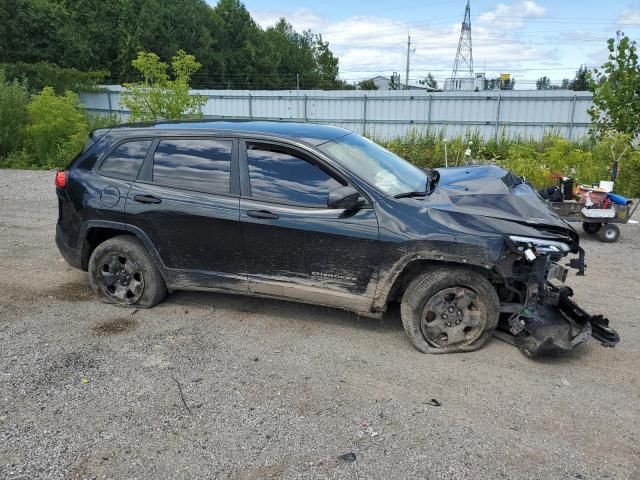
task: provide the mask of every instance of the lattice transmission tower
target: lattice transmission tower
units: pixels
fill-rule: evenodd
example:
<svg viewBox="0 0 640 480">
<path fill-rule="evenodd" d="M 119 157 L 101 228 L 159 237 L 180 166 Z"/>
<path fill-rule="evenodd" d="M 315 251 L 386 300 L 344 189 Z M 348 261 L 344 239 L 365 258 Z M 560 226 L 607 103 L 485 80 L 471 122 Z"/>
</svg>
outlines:
<svg viewBox="0 0 640 480">
<path fill-rule="evenodd" d="M 464 19 L 462 23 L 460 37 L 452 74 L 452 79 L 461 78 L 473 78 L 473 66 L 472 43 L 471 31 L 470 8 L 470 1 L 468 0 L 466 6 Z"/>
</svg>

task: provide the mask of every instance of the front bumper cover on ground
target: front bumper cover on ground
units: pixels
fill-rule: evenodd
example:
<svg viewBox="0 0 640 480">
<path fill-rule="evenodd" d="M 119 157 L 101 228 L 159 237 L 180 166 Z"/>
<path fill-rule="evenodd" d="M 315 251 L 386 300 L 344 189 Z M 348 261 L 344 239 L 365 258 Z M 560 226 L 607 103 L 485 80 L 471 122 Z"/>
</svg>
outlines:
<svg viewBox="0 0 640 480">
<path fill-rule="evenodd" d="M 603 346 L 613 346 L 619 342 L 620 338 L 617 332 L 609 326 L 609 320 L 601 315 L 590 315 L 580 307 L 570 298 L 573 293 L 569 287 L 549 287 L 552 292 L 557 294 L 557 304 L 547 304 L 539 305 L 534 312 L 525 318 L 521 317 L 522 330 L 514 335 L 506 323 L 502 322 L 494 334 L 498 338 L 518 347 L 526 356 L 533 357 L 545 355 L 556 355 L 570 352 L 576 347 L 585 343 L 592 337 L 600 341 Z"/>
</svg>

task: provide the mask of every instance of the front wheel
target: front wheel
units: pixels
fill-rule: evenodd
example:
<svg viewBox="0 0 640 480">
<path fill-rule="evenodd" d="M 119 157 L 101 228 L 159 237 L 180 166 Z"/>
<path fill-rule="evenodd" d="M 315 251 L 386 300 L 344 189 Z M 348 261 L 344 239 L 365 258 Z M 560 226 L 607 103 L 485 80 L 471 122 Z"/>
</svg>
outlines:
<svg viewBox="0 0 640 480">
<path fill-rule="evenodd" d="M 415 347 L 426 353 L 441 353 L 471 351 L 478 349 L 486 342 L 497 325 L 499 317 L 499 300 L 495 289 L 485 277 L 471 269 L 442 266 L 428 271 L 417 277 L 408 287 L 403 296 L 401 306 L 401 316 L 405 330 Z"/>
<path fill-rule="evenodd" d="M 128 235 L 123 235 L 109 239 L 97 246 L 90 257 L 88 270 L 90 283 L 92 288 L 102 302 L 126 306 L 149 308 L 154 306 L 163 300 L 166 295 L 167 291 L 165 282 L 155 263 L 141 242 L 135 237 Z"/>
</svg>

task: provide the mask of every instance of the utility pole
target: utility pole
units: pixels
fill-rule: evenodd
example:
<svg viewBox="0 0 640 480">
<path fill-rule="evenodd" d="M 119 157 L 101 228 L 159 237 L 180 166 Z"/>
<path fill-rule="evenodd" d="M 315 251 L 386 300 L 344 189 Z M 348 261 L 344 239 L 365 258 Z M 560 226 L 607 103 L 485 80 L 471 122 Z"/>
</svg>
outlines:
<svg viewBox="0 0 640 480">
<path fill-rule="evenodd" d="M 300 89 L 300 75 L 298 72 L 296 75 L 296 88 L 298 92 Z"/>
<path fill-rule="evenodd" d="M 405 85 L 405 89 L 409 89 L 409 79 L 410 61 L 410 57 L 411 49 L 410 51 L 411 43 L 410 34 L 408 34 L 407 50 L 406 63 L 406 68 Z"/>
</svg>

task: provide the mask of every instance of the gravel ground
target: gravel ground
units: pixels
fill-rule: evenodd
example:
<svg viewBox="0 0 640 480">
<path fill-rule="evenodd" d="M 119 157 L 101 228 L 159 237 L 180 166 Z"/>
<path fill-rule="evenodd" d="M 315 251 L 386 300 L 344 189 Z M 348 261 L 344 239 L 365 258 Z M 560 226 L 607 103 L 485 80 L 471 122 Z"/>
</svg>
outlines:
<svg viewBox="0 0 640 480">
<path fill-rule="evenodd" d="M 406 337 L 396 307 L 381 322 L 330 309 L 275 301 L 205 293 L 175 293 L 153 310 L 122 309 L 101 304 L 90 292 L 86 273 L 70 268 L 61 258 L 53 241 L 57 209 L 51 172 L 2 171 L 0 186 L 0 478 L 445 478 L 640 479 L 640 329 L 636 318 L 640 307 L 640 238 L 637 225 L 622 226 L 622 241 L 612 246 L 583 237 L 589 266 L 587 277 L 569 277 L 578 301 L 587 309 L 609 315 L 623 340 L 613 350 L 592 342 L 567 357 L 532 361 L 496 338 L 476 353 L 430 356 L 417 352 Z M 337 458 L 352 451 L 356 460 Z"/>
</svg>

